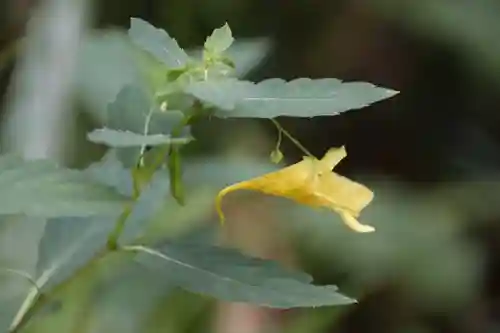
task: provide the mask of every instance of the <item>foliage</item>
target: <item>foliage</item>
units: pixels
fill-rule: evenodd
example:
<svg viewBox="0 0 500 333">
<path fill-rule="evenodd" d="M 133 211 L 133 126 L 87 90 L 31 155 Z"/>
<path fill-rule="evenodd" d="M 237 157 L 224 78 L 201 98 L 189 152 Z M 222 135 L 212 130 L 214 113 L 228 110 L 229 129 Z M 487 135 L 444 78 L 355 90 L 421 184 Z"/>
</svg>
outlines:
<svg viewBox="0 0 500 333">
<path fill-rule="evenodd" d="M 91 182 L 81 171 L 62 169 L 48 161 L 43 160 L 23 161 L 19 156 L 5 155 L 0 158 L 0 182 L 2 186 L 0 192 L 1 201 L 0 206 L 0 213 L 4 215 L 15 214 L 49 218 L 53 217 L 70 216 L 114 215 L 128 199 L 100 184 Z"/>
<path fill-rule="evenodd" d="M 9 329 L 15 333 L 37 319 L 36 314 L 46 307 L 51 297 L 64 289 L 81 282 L 81 277 L 105 262 L 109 271 L 118 272 L 134 264 L 142 268 L 137 274 L 161 277 L 170 287 L 179 286 L 189 291 L 235 302 L 247 302 L 269 307 L 286 308 L 349 304 L 355 301 L 339 293 L 335 286 L 315 286 L 307 274 L 284 269 L 278 263 L 250 257 L 234 250 L 204 242 L 182 242 L 174 240 L 161 244 L 144 231 L 155 212 L 167 203 L 172 213 L 186 203 L 186 183 L 195 183 L 195 177 L 188 179 L 183 152 L 184 146 L 196 144 L 190 126 L 203 122 L 210 117 L 229 118 L 265 118 L 273 120 L 280 116 L 309 117 L 333 115 L 359 108 L 393 96 L 396 92 L 367 83 L 356 82 L 344 83 L 336 79 L 298 79 L 288 82 L 275 78 L 258 83 L 238 79 L 238 63 L 229 56 L 234 39 L 228 24 L 216 30 L 207 39 L 200 55 L 185 51 L 166 32 L 134 17 L 128 33 L 127 49 L 133 48 L 135 56 L 129 58 L 150 66 L 144 75 L 131 74 L 124 82 L 114 81 L 115 88 L 119 87 L 103 116 L 104 126 L 89 133 L 88 140 L 108 147 L 111 152 L 84 172 L 56 167 L 45 161 L 26 161 L 10 156 L 0 157 L 0 183 L 9 193 L 3 193 L 0 213 L 39 217 L 45 221 L 41 231 L 37 268 L 26 272 L 35 284 L 21 303 Z M 278 146 L 272 156 L 275 163 L 282 159 Z"/>
</svg>

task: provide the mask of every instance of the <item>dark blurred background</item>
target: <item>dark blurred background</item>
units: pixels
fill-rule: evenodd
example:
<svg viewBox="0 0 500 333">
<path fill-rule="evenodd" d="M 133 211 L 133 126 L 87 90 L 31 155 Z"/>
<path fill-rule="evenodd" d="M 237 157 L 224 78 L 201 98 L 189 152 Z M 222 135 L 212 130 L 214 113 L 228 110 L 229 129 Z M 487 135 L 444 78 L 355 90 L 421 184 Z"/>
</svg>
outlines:
<svg viewBox="0 0 500 333">
<path fill-rule="evenodd" d="M 109 0 L 93 2 L 88 15 L 89 26 L 99 31 L 128 28 L 130 17 L 139 17 L 167 31 L 188 49 L 199 47 L 212 30 L 228 22 L 237 40 L 264 38 L 270 45 L 245 77 L 254 81 L 274 77 L 289 79 L 300 77 L 333 77 L 348 81 L 365 81 L 400 91 L 396 97 L 365 108 L 333 117 L 283 119 L 281 123 L 315 154 L 320 155 L 330 146 L 347 145 L 349 156 L 338 168 L 339 173 L 362 180 L 375 190 L 376 200 L 363 218 L 378 227 L 377 235 L 366 238 L 346 232 L 323 217 L 313 226 L 299 226 L 291 240 L 294 262 L 313 275 L 318 282 L 337 284 L 345 292 L 358 297 L 360 303 L 348 309 L 321 309 L 255 313 L 256 309 L 246 308 L 233 311 L 221 306 L 223 325 L 210 328 L 222 332 L 454 332 L 500 332 L 500 109 L 500 2 L 492 0 L 206 0 Z M 5 98 L 18 54 L 15 45 L 23 36 L 32 8 L 43 1 L 23 0 L 4 0 L 0 5 L 0 88 Z M 216 141 L 227 147 L 230 137 L 243 128 L 248 130 L 245 148 L 265 157 L 277 136 L 271 124 L 265 121 L 233 120 L 214 120 L 197 131 L 207 149 L 213 133 L 219 133 Z M 183 294 L 158 307 L 149 318 L 160 322 L 136 332 L 207 332 L 207 315 L 186 311 L 171 315 L 183 307 L 191 307 L 199 301 L 196 297 Z M 84 165 L 101 154 L 97 148 L 85 146 L 69 163 Z M 283 151 L 290 162 L 296 161 L 301 155 L 289 142 L 284 142 Z M 84 128 L 96 122 L 91 117 L 78 116 L 78 125 Z M 165 322 L 179 320 L 184 315 L 183 324 L 168 326 Z M 279 252 L 268 255 L 280 259 L 289 256 Z M 256 136 L 269 143 L 259 146 Z M 265 246 L 258 242 L 249 248 Z M 78 104 L 81 110 L 89 107 Z"/>
</svg>

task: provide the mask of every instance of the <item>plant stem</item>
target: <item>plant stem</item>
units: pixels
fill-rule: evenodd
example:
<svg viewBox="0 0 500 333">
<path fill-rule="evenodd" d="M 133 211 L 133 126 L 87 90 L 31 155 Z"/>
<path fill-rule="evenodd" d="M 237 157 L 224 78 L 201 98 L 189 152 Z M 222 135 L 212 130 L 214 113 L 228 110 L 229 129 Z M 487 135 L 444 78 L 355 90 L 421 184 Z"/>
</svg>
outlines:
<svg viewBox="0 0 500 333">
<path fill-rule="evenodd" d="M 53 299 L 49 296 L 55 294 L 69 284 L 76 278 L 82 274 L 88 272 L 93 269 L 96 264 L 108 254 L 111 252 L 105 249 L 100 251 L 83 266 L 75 271 L 72 275 L 65 280 L 53 287 L 51 290 L 44 294 L 40 294 L 40 296 L 45 295 L 44 297 L 40 297 L 34 302 L 32 304 L 22 317 L 17 324 L 13 326 L 9 329 L 9 333 L 16 333 L 20 332 L 22 328 L 26 325 L 36 312 L 41 309 Z"/>
<path fill-rule="evenodd" d="M 2 273 L 6 273 L 14 275 L 16 275 L 25 279 L 35 288 L 36 288 L 39 293 L 40 291 L 37 284 L 37 283 L 33 278 L 33 277 L 26 272 L 20 270 L 9 268 L 1 268 L 0 270 L 0 274 Z"/>
<path fill-rule="evenodd" d="M 143 186 L 151 181 L 157 169 L 164 161 L 164 156 L 170 148 L 169 145 L 165 145 L 155 154 L 155 158 L 152 164 L 148 166 L 140 165 L 133 169 L 131 173 L 133 184 L 133 195 L 132 202 L 128 203 L 116 221 L 115 227 L 108 237 L 107 244 L 107 249 L 114 252 L 118 247 L 118 240 L 123 232 L 127 220 L 132 212 L 135 202 L 139 199 Z"/>
<path fill-rule="evenodd" d="M 184 190 L 182 180 L 181 167 L 182 169 L 181 162 L 180 147 L 176 145 L 172 145 L 168 153 L 168 164 L 170 180 L 170 187 L 172 195 L 177 202 L 181 205 L 185 205 Z M 196 111 L 196 106 L 194 106 L 192 112 L 184 116 L 183 120 L 173 129 L 172 133 L 172 137 L 177 137 L 181 135 L 184 128 L 186 126 L 191 122 L 195 115 Z"/>
<path fill-rule="evenodd" d="M 278 129 L 281 132 L 304 153 L 308 156 L 311 157 L 315 158 L 315 156 L 308 151 L 300 142 L 296 139 L 285 129 L 281 126 L 277 120 L 272 118 L 271 120 Z"/>
<path fill-rule="evenodd" d="M 149 128 L 154 109 L 152 106 L 146 116 L 143 130 L 143 134 L 144 136 L 148 135 L 149 131 Z M 139 161 L 138 165 L 142 167 L 144 164 L 144 154 L 146 149 L 146 145 L 144 143 L 140 148 Z"/>
<path fill-rule="evenodd" d="M 108 237 L 107 244 L 107 249 L 111 251 L 117 250 L 118 246 L 118 240 L 124 229 L 126 221 L 130 214 L 132 213 L 133 203 L 129 203 L 125 208 L 118 218 L 116 222 L 115 227 Z"/>
<path fill-rule="evenodd" d="M 282 142 L 282 135 L 283 131 L 282 127 L 281 127 L 276 126 L 276 124 L 275 122 L 275 126 L 277 127 L 278 132 L 278 139 L 276 144 L 276 148 L 274 149 L 279 150 Z"/>
</svg>

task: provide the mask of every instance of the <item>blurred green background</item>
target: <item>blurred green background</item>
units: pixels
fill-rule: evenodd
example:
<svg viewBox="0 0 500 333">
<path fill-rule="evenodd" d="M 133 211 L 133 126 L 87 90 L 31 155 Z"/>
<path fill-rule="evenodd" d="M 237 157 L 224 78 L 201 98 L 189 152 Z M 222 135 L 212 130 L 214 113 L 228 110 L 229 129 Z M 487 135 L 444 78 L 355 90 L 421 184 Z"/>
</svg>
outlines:
<svg viewBox="0 0 500 333">
<path fill-rule="evenodd" d="M 213 300 L 169 288 L 160 278 L 144 279 L 134 267 L 97 277 L 99 288 L 77 281 L 63 290 L 52 308 L 45 311 L 28 332 L 215 332 L 246 333 L 282 332 L 301 333 L 356 332 L 500 332 L 500 109 L 500 2 L 493 0 L 273 0 L 110 0 L 87 3 L 85 35 L 76 54 L 75 91 L 70 97 L 75 127 L 65 135 L 69 146 L 64 157 L 68 165 L 85 167 L 105 153 L 101 148 L 85 142 L 85 132 L 102 122 L 102 112 L 122 84 L 138 77 L 133 56 L 121 37 L 132 17 L 139 17 L 168 31 L 185 49 L 196 50 L 212 30 L 228 22 L 238 42 L 233 49 L 235 59 L 241 63 L 240 73 L 247 79 L 321 77 L 366 81 L 402 92 L 394 98 L 340 116 L 282 120 L 282 124 L 318 157 L 328 148 L 345 144 L 349 154 L 336 171 L 368 185 L 376 193 L 375 199 L 362 216 L 362 221 L 377 226 L 376 234 L 358 235 L 346 230 L 337 217 L 329 213 L 312 212 L 284 201 L 254 196 L 237 196 L 229 200 L 227 214 L 234 218 L 233 244 L 252 254 L 276 259 L 309 272 L 319 284 L 337 284 L 341 291 L 360 300 L 356 306 L 282 311 L 271 311 L 238 305 L 218 304 Z M 223 185 L 273 169 L 267 157 L 276 141 L 276 131 L 269 121 L 211 119 L 193 130 L 197 141 L 189 147 L 185 178 L 189 189 L 188 206 L 180 209 L 168 198 L 155 215 L 149 233 L 158 238 L 184 237 L 206 241 L 213 238 L 213 194 Z M 26 23 L 35 7 L 52 1 L 6 0 L 0 3 L 0 83 L 5 115 L 10 88 L 21 53 L 15 45 L 25 34 Z M 43 230 L 4 223 L 0 239 L 3 265 L 36 265 L 37 237 Z M 288 162 L 294 163 L 302 154 L 286 139 L 282 148 Z M 77 240 L 81 235 L 75 231 L 54 236 Z M 1 314 L 2 328 L 10 321 Z M 61 12 L 49 12 L 48 17 L 65 14 Z M 8 278 L 1 288 L 10 289 Z M 66 0 L 72 4 L 84 0 Z"/>
</svg>

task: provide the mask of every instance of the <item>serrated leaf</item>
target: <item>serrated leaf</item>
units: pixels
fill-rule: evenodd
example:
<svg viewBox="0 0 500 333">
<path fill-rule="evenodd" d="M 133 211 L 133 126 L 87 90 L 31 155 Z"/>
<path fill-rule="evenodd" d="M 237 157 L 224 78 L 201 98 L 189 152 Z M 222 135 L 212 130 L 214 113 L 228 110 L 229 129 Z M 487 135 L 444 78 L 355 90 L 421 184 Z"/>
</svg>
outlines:
<svg viewBox="0 0 500 333">
<path fill-rule="evenodd" d="M 103 122 L 106 117 L 106 112 L 108 104 L 114 100 L 121 89 L 127 84 L 145 84 L 144 80 L 141 74 L 140 68 L 135 60 L 136 47 L 130 43 L 130 40 L 126 34 L 121 31 L 110 31 L 90 34 L 83 39 L 80 47 L 77 68 L 77 72 L 75 76 L 77 87 L 76 91 L 81 99 L 87 107 L 88 112 L 98 119 L 99 122 Z"/>
<path fill-rule="evenodd" d="M 106 287 L 100 290 L 99 297 L 92 298 L 92 306 L 88 308 L 87 317 L 91 319 L 93 332 L 109 332 L 132 333 L 152 331 L 145 327 L 151 327 L 151 314 L 158 310 L 158 306 L 175 295 L 177 288 L 157 275 L 143 275 L 143 267 L 125 257 L 123 263 L 117 267 L 111 268 L 114 273 L 112 278 L 105 281 Z M 70 318 L 71 322 L 78 322 L 81 312 L 81 299 L 77 298 L 74 315 Z M 163 308 L 161 317 L 169 316 L 171 311 Z M 56 315 L 67 317 L 67 312 L 60 311 Z M 172 332 L 162 324 L 161 330 L 165 332 Z M 187 308 L 181 305 L 184 315 Z M 118 316 L 109 316 L 113 312 Z"/>
<path fill-rule="evenodd" d="M 132 241 L 140 235 L 149 224 L 149 220 L 157 213 L 159 209 L 168 205 L 170 207 L 169 214 L 179 208 L 178 204 L 170 202 L 169 198 L 170 186 L 168 173 L 164 170 L 158 170 L 154 175 L 150 182 L 143 188 L 139 197 L 133 206 L 132 211 L 127 219 L 124 230 L 120 237 L 120 243 Z M 93 164 L 86 170 L 93 178 L 104 184 L 114 187 L 119 192 L 131 197 L 133 193 L 133 186 L 131 176 L 131 170 L 125 168 L 120 162 L 115 150 L 110 150 L 101 161 Z"/>
<path fill-rule="evenodd" d="M 36 267 L 38 255 L 38 245 L 43 234 L 46 224 L 45 219 L 19 216 L 3 216 L 0 220 L 0 267 L 10 269 L 19 270 L 32 277 L 36 275 Z M 0 331 L 7 332 L 10 325 L 28 292 L 34 286 L 28 281 L 18 276 L 10 274 L 0 274 L 0 280 L 2 287 L 0 290 Z"/>
<path fill-rule="evenodd" d="M 209 81 L 195 82 L 188 86 L 186 91 L 201 100 L 220 109 L 214 115 L 220 117 L 274 118 L 280 116 L 305 117 L 311 117 L 327 115 L 335 115 L 353 109 L 365 107 L 375 102 L 394 96 L 397 92 L 389 89 L 378 87 L 372 84 L 363 82 L 343 82 L 337 79 L 322 79 L 314 80 L 306 78 L 300 78 L 289 82 L 279 79 L 269 79 L 256 84 L 251 82 L 232 79 Z"/>
<path fill-rule="evenodd" d="M 130 147 L 153 146 L 171 144 L 185 144 L 191 141 L 187 138 L 171 138 L 170 135 L 157 134 L 145 135 L 138 134 L 130 131 L 120 131 L 107 128 L 100 128 L 102 129 L 97 129 L 89 133 L 87 137 L 92 142 L 106 145 L 110 147 L 121 148 Z"/>
<path fill-rule="evenodd" d="M 47 160 L 39 160 L 25 161 L 15 155 L 0 156 L 0 214 L 20 214 L 41 217 L 82 216 L 103 215 L 114 215 L 120 212 L 127 199 L 110 188 L 94 182 L 82 172 L 76 170 L 64 169 Z"/>
<path fill-rule="evenodd" d="M 108 234 L 112 231 L 115 225 L 115 220 L 112 218 L 95 218 L 80 217 L 76 218 L 60 218 L 48 219 L 44 234 L 39 245 L 39 258 L 37 264 L 37 277 L 39 288 L 43 290 L 63 281 L 92 258 L 97 252 L 105 247 Z"/>
<path fill-rule="evenodd" d="M 98 182 L 111 187 L 120 193 L 131 198 L 133 195 L 133 183 L 131 175 L 131 170 L 125 168 L 121 162 L 120 162 L 115 149 L 110 149 L 101 160 L 90 165 L 85 171 L 88 175 Z"/>
<path fill-rule="evenodd" d="M 241 78 L 247 74 L 263 61 L 262 60 L 268 55 L 271 46 L 269 40 L 262 38 L 255 38 L 253 39 L 238 39 L 226 50 L 225 54 L 227 58 L 231 59 L 235 66 L 234 75 Z M 201 59 L 203 51 L 203 49 L 200 48 L 187 51 L 192 58 L 197 59 Z"/>
<path fill-rule="evenodd" d="M 138 237 L 142 236 L 142 232 L 146 229 L 147 222 L 163 207 L 169 203 L 170 182 L 168 174 L 163 169 L 156 172 L 151 181 L 142 191 L 132 210 L 130 216 L 128 217 L 124 231 L 120 237 L 120 242 L 123 243 L 132 241 Z"/>
<path fill-rule="evenodd" d="M 107 127 L 115 130 L 128 131 L 143 135 L 145 134 L 145 128 L 148 135 L 156 135 L 154 134 L 168 135 L 182 122 L 184 116 L 182 112 L 174 110 L 161 111 L 158 106 L 153 104 L 152 99 L 145 90 L 138 86 L 134 85 L 126 85 L 119 93 L 116 97 L 115 101 L 108 106 L 107 119 L 106 123 Z M 140 148 L 121 148 L 118 152 L 119 158 L 126 167 L 132 166 L 136 164 L 140 153 Z M 190 130 L 190 126 L 185 126 L 179 138 L 184 139 L 191 139 Z"/>
<path fill-rule="evenodd" d="M 131 25 L 128 34 L 129 36 L 135 44 L 145 51 L 149 53 L 171 69 L 183 67 L 187 64 L 189 58 L 185 51 L 180 47 L 175 39 L 169 36 L 167 32 L 162 29 L 156 28 L 150 24 L 138 18 L 131 18 Z"/>
<path fill-rule="evenodd" d="M 251 303 L 256 305 L 277 308 L 285 308 L 351 304 L 355 301 L 338 293 L 336 286 L 315 286 L 311 284 L 311 277 L 304 273 L 299 272 L 287 271 L 274 262 L 245 256 L 237 251 L 214 246 L 188 243 L 178 243 L 165 245 L 160 251 L 140 246 L 133 246 L 126 249 L 137 252 L 136 260 L 152 270 L 165 274 L 166 279 L 175 283 L 181 287 L 190 291 L 209 295 L 226 301 Z"/>
<path fill-rule="evenodd" d="M 153 306 L 161 297 L 165 297 L 174 288 L 168 282 L 164 281 L 158 276 L 144 276 L 142 272 L 143 268 L 131 260 L 130 256 L 111 254 L 104 255 L 102 251 L 105 247 L 107 235 L 114 226 L 114 220 L 59 219 L 50 225 L 45 234 L 40 247 L 41 259 L 39 266 L 40 276 L 50 276 L 40 288 L 50 294 L 51 298 L 35 316 L 29 318 L 28 331 L 48 331 L 53 327 L 61 327 L 66 331 L 71 331 L 81 315 L 83 303 L 87 314 L 96 329 L 106 331 L 117 326 L 106 320 L 110 316 L 99 316 L 104 312 L 114 311 L 114 305 L 129 319 L 139 320 L 136 316 L 147 310 L 151 311 Z M 94 297 L 95 286 L 107 286 L 99 292 L 99 297 Z M 129 306 L 122 306 L 125 299 L 134 303 Z M 56 311 L 52 311 L 54 305 L 64 304 L 62 308 L 56 307 Z M 127 324 L 132 325 L 132 320 L 125 320 Z M 88 300 L 89 308 L 85 305 Z M 142 287 L 136 288 L 139 283 Z M 105 325 L 101 326 L 104 319 Z M 88 261 L 92 258 L 92 264 Z"/>
<path fill-rule="evenodd" d="M 234 40 L 231 30 L 227 23 L 220 28 L 215 29 L 211 35 L 207 38 L 204 45 L 205 51 L 206 51 L 212 54 L 220 54 L 227 50 L 232 44 Z"/>
<path fill-rule="evenodd" d="M 270 39 L 262 38 L 256 38 L 252 39 L 237 40 L 226 52 L 226 54 L 235 64 L 235 70 L 237 77 L 242 77 L 246 75 L 260 64 L 269 54 L 271 47 Z"/>
<path fill-rule="evenodd" d="M 227 79 L 225 80 L 214 80 L 194 82 L 188 85 L 185 90 L 200 100 L 212 106 L 219 108 L 224 111 L 234 111 L 238 103 L 244 102 L 244 96 L 252 94 L 252 92 L 255 88 L 254 84 L 250 82 L 231 79 Z"/>
<path fill-rule="evenodd" d="M 146 121 L 148 121 L 147 134 L 170 134 L 173 128 L 179 124 L 182 120 L 183 116 L 182 112 L 173 110 L 161 111 L 158 106 L 153 103 L 152 98 L 144 89 L 136 85 L 129 84 L 123 87 L 117 95 L 114 101 L 108 105 L 106 127 L 116 130 L 129 131 L 140 134 L 144 134 Z"/>
</svg>

